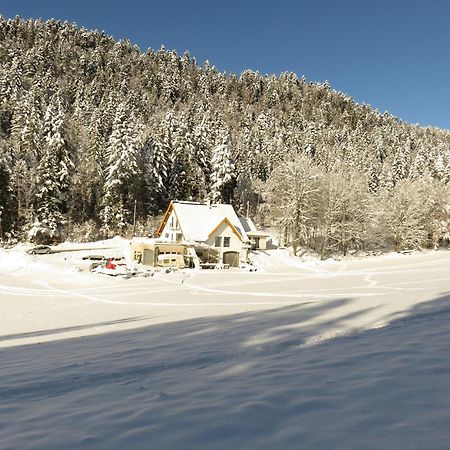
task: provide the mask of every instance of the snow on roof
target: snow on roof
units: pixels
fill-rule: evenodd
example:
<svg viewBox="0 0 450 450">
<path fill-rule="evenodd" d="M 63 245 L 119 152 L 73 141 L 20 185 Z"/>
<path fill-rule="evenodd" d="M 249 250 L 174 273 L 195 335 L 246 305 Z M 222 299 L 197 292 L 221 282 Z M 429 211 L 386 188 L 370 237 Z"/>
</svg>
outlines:
<svg viewBox="0 0 450 450">
<path fill-rule="evenodd" d="M 206 204 L 194 202 L 174 201 L 172 203 L 179 222 L 185 239 L 195 241 L 206 241 L 211 233 L 224 219 L 228 219 L 230 223 L 234 226 L 241 236 L 244 241 L 248 241 L 247 235 L 241 223 L 232 206 L 227 204 Z"/>
<path fill-rule="evenodd" d="M 152 244 L 156 242 L 158 240 L 154 238 L 144 237 L 140 237 L 140 236 L 138 237 L 133 237 L 132 239 L 132 243 L 139 244 Z"/>
<path fill-rule="evenodd" d="M 256 231 L 251 230 L 253 231 L 248 231 L 247 233 L 249 237 L 269 237 L 270 235 L 270 233 L 264 231 L 254 230 Z"/>
<path fill-rule="evenodd" d="M 270 233 L 263 231 L 258 230 L 253 222 L 251 218 L 245 217 L 239 217 L 239 219 L 241 223 L 243 228 L 249 237 L 269 237 Z"/>
<path fill-rule="evenodd" d="M 189 246 L 189 243 L 184 241 L 174 243 L 173 241 L 167 238 L 159 237 L 155 238 L 143 237 L 134 237 L 131 241 L 132 244 L 149 245 L 164 245 L 162 244 L 178 245 Z"/>
<path fill-rule="evenodd" d="M 243 228 L 247 233 L 252 231 L 256 231 L 257 230 L 256 227 L 251 218 L 247 217 L 239 217 L 240 222 Z"/>
</svg>

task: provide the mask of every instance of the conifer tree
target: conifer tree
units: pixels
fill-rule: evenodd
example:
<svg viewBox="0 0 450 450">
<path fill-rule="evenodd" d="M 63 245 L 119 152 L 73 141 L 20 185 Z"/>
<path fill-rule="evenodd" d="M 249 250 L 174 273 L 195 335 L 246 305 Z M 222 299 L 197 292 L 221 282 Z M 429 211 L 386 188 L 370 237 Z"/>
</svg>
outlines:
<svg viewBox="0 0 450 450">
<path fill-rule="evenodd" d="M 217 140 L 217 144 L 213 150 L 212 161 L 211 184 L 210 197 L 212 202 L 217 203 L 230 203 L 232 198 L 236 180 L 235 166 L 232 160 L 230 145 L 230 139 L 229 132 L 223 128 L 219 133 Z"/>
<path fill-rule="evenodd" d="M 130 219 L 131 206 L 130 189 L 133 177 L 137 174 L 137 153 L 139 145 L 136 127 L 131 114 L 129 105 L 125 103 L 121 103 L 118 107 L 107 149 L 107 167 L 105 176 L 103 204 L 103 208 L 101 214 L 103 229 L 107 231 L 111 229 L 121 229 Z"/>
<path fill-rule="evenodd" d="M 6 147 L 4 142 L 0 142 L 0 242 L 5 239 L 6 235 L 12 228 L 14 223 L 12 198 L 11 179 L 11 158 L 10 153 Z"/>
<path fill-rule="evenodd" d="M 173 112 L 167 113 L 157 129 L 157 134 L 151 162 L 153 169 L 153 174 L 162 204 L 166 204 L 169 199 L 170 201 L 169 186 L 169 180 L 172 161 L 173 149 L 175 140 L 176 126 L 176 122 Z"/>
<path fill-rule="evenodd" d="M 18 104 L 13 116 L 11 128 L 11 141 L 14 147 L 17 158 L 21 158 L 27 161 L 29 165 L 34 164 L 39 157 L 42 147 L 42 132 L 43 124 L 41 114 L 41 107 L 40 102 L 37 96 L 37 92 L 33 88 L 22 99 Z"/>
<path fill-rule="evenodd" d="M 192 200 L 192 196 L 194 185 L 193 181 L 194 175 L 191 158 L 194 153 L 192 135 L 183 115 L 177 121 L 173 136 L 171 162 L 168 179 L 169 187 L 169 195 L 171 199 Z"/>
<path fill-rule="evenodd" d="M 28 236 L 33 239 L 55 240 L 59 239 L 66 209 L 66 197 L 69 186 L 69 180 L 73 166 L 69 153 L 69 145 L 66 139 L 65 122 L 63 106 L 60 96 L 56 94 L 52 99 L 47 109 L 44 120 L 44 150 L 37 169 L 37 190 L 33 201 L 35 213 L 33 226 Z"/>
</svg>

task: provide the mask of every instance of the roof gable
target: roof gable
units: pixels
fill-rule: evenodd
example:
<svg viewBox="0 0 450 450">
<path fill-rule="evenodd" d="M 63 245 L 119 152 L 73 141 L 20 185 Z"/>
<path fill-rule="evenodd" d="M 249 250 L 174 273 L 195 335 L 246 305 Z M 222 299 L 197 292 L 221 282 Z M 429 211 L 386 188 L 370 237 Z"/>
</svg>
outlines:
<svg viewBox="0 0 450 450">
<path fill-rule="evenodd" d="M 220 228 L 223 224 L 225 224 L 230 227 L 234 234 L 242 241 L 243 241 L 243 238 L 239 232 L 227 218 L 224 218 L 223 220 L 219 222 L 219 223 L 210 233 L 208 237 L 210 237 L 214 235 Z"/>
</svg>

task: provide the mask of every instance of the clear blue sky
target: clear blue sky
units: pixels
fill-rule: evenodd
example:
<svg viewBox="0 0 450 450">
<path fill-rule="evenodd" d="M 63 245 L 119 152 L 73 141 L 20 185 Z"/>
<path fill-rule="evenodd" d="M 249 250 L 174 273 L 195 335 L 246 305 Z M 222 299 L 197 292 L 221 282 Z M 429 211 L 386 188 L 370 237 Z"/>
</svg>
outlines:
<svg viewBox="0 0 450 450">
<path fill-rule="evenodd" d="M 320 0 L 277 1 L 237 0 L 218 1 L 210 0 L 168 0 L 164 1 L 128 0 L 0 0 L 0 14 L 8 18 L 18 15 L 24 18 L 55 18 L 76 23 L 87 28 L 103 30 L 116 38 L 127 38 L 144 50 L 148 48 L 158 49 L 162 44 L 182 54 L 187 49 L 200 63 L 207 60 L 221 71 L 240 73 L 247 68 L 270 74 L 285 71 L 293 71 L 311 81 L 329 81 L 333 88 L 347 93 L 358 102 L 368 103 L 382 112 L 386 110 L 408 122 L 450 128 L 450 60 L 448 49 L 450 42 L 450 0 Z"/>
</svg>

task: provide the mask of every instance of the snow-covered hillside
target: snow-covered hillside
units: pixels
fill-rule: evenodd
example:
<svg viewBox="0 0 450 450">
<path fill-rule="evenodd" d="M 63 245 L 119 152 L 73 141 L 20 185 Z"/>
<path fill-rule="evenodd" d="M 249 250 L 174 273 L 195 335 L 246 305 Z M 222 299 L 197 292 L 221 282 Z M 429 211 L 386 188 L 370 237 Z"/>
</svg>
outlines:
<svg viewBox="0 0 450 450">
<path fill-rule="evenodd" d="M 450 400 L 447 394 L 450 387 L 450 296 L 450 252 L 441 252 L 407 255 L 395 255 L 342 262 L 330 261 L 289 264 L 289 259 L 273 252 L 260 255 L 259 263 L 267 272 L 195 271 L 123 280 L 71 270 L 79 255 L 64 253 L 39 257 L 25 256 L 13 271 L 5 261 L 18 259 L 17 251 L 0 253 L 0 297 L 3 311 L 0 320 L 0 419 L 0 449 L 276 449 L 446 449 L 449 440 Z"/>
</svg>

